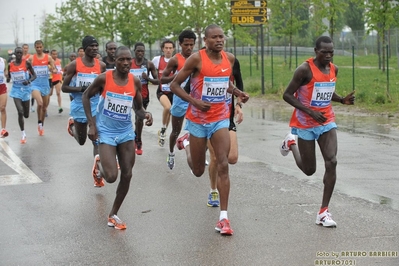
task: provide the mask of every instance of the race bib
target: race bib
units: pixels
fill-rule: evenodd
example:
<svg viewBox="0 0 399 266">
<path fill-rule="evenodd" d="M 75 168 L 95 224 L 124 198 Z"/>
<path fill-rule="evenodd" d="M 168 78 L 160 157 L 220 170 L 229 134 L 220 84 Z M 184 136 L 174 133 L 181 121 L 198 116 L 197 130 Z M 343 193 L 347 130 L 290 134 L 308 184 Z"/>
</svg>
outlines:
<svg viewBox="0 0 399 266">
<path fill-rule="evenodd" d="M 147 73 L 147 68 L 142 68 L 138 69 L 130 69 L 130 73 L 131 73 L 135 76 L 139 78 L 142 84 L 148 84 L 148 81 L 142 78 L 142 75 L 143 73 Z"/>
<path fill-rule="evenodd" d="M 204 77 L 203 84 L 202 92 L 202 96 L 201 100 L 206 101 L 212 103 L 218 103 L 225 102 L 226 98 L 227 90 L 229 86 L 229 77 Z"/>
<path fill-rule="evenodd" d="M 310 106 L 317 107 L 323 107 L 328 106 L 331 102 L 332 97 L 335 90 L 335 82 L 315 82 L 314 85 L 312 96 L 310 103 Z"/>
<path fill-rule="evenodd" d="M 91 84 L 98 75 L 98 74 L 79 73 L 78 73 L 77 72 L 76 81 L 76 87 L 88 86 L 91 85 Z"/>
<path fill-rule="evenodd" d="M 48 78 L 49 76 L 48 66 L 47 65 L 45 66 L 33 66 L 35 72 L 37 77 L 40 78 Z"/>
<path fill-rule="evenodd" d="M 123 94 L 118 94 L 110 92 L 106 92 L 106 95 L 104 103 L 103 115 L 111 119 L 121 121 L 128 121 L 130 118 L 131 111 L 133 103 L 133 96 L 128 95 L 127 93 Z"/>
<path fill-rule="evenodd" d="M 24 84 L 22 84 L 26 79 L 26 73 L 23 71 L 19 71 L 17 72 L 10 72 L 11 76 L 11 78 L 14 84 L 16 85 L 20 85 L 20 86 Z"/>
</svg>

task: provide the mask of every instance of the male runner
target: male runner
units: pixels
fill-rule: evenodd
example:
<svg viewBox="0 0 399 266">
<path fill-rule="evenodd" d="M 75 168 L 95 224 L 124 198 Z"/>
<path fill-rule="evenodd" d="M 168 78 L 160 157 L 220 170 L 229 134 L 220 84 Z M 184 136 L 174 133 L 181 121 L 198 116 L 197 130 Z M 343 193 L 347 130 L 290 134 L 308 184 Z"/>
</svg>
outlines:
<svg viewBox="0 0 399 266">
<path fill-rule="evenodd" d="M 324 188 L 321 207 L 316 217 L 316 224 L 326 227 L 336 227 L 336 223 L 332 218 L 328 207 L 334 188 L 336 180 L 337 152 L 337 139 L 335 117 L 332 107 L 331 101 L 339 102 L 343 104 L 353 105 L 355 100 L 354 91 L 350 93 L 345 97 L 338 96 L 335 91 L 336 77 L 338 73 L 338 67 L 331 62 L 334 54 L 334 46 L 331 38 L 327 36 L 321 36 L 316 41 L 314 50 L 316 55 L 314 58 L 310 58 L 299 66 L 295 71 L 292 79 L 288 85 L 283 95 L 283 99 L 295 108 L 290 121 L 291 132 L 288 133 L 280 146 L 280 151 L 283 156 L 287 156 L 290 150 L 292 151 L 296 164 L 308 177 L 315 173 L 316 168 L 315 144 L 317 141 L 324 159 L 325 171 L 323 180 Z M 297 145 L 294 134 L 298 136 Z"/>
<path fill-rule="evenodd" d="M 231 228 L 227 213 L 228 202 L 230 187 L 230 183 L 228 167 L 228 155 L 230 148 L 230 142 L 228 129 L 229 123 L 229 113 L 228 106 L 226 102 L 226 93 L 228 92 L 240 98 L 244 103 L 249 99 L 248 95 L 236 89 L 229 79 L 232 72 L 234 61 L 234 55 L 223 51 L 224 45 L 224 34 L 222 29 L 216 25 L 209 25 L 205 30 L 204 40 L 206 48 L 193 54 L 187 59 L 185 64 L 173 80 L 170 87 L 172 92 L 184 100 L 190 103 L 186 115 L 186 127 L 190 133 L 190 143 L 191 161 L 188 162 L 193 174 L 199 177 L 204 173 L 205 167 L 205 155 L 207 147 L 207 140 L 209 139 L 214 149 L 218 164 L 218 168 L 220 203 L 220 215 L 215 229 L 223 235 L 232 235 L 233 231 Z M 191 92 L 189 96 L 180 86 L 191 74 Z"/>
<path fill-rule="evenodd" d="M 236 123 L 239 124 L 243 121 L 243 115 L 241 99 L 237 97 L 237 102 L 238 103 L 234 104 L 234 97 L 229 93 L 227 93 L 227 102 L 229 106 L 230 113 L 229 124 L 230 146 L 230 150 L 228 156 L 228 164 L 235 164 L 238 160 L 238 146 L 236 129 Z M 210 180 L 210 192 L 208 196 L 207 206 L 212 207 L 219 207 L 220 203 L 219 198 L 219 193 L 217 187 L 218 183 L 218 179 L 217 170 L 218 164 L 216 159 L 215 152 L 210 141 L 208 141 L 208 146 L 210 158 L 209 167 L 208 171 Z M 240 66 L 239 62 L 236 58 L 233 67 L 232 75 L 230 77 L 230 81 L 233 82 L 240 91 L 243 91 L 243 83 L 241 75 Z"/>
<path fill-rule="evenodd" d="M 27 44 L 23 44 L 22 47 L 23 52 L 23 56 L 22 59 L 27 60 L 28 60 L 30 56 L 29 51 L 29 45 Z"/>
<path fill-rule="evenodd" d="M 29 106 L 31 94 L 31 82 L 36 79 L 36 74 L 29 61 L 23 58 L 23 50 L 21 47 L 17 47 L 14 52 L 16 56 L 15 60 L 10 63 L 8 67 L 8 73 L 7 82 L 13 81 L 12 88 L 11 87 L 10 97 L 14 98 L 14 103 L 16 107 L 18 114 L 18 121 L 21 132 L 21 138 L 20 143 L 25 145 L 26 141 L 26 134 L 24 128 L 24 117 L 27 118 L 29 117 Z"/>
<path fill-rule="evenodd" d="M 84 47 L 79 47 L 78 50 L 78 57 L 83 57 L 85 55 L 85 51 Z"/>
<path fill-rule="evenodd" d="M 55 88 L 57 97 L 58 108 L 58 112 L 59 114 L 63 112 L 63 110 L 61 102 L 61 95 L 62 75 L 62 70 L 61 61 L 58 57 L 58 53 L 57 50 L 53 49 L 52 51 L 51 49 L 51 56 L 54 61 L 54 62 L 57 72 L 52 74 L 52 84 L 50 92 L 50 97 L 52 96 L 54 88 Z M 50 99 L 49 97 L 49 101 L 50 103 Z"/>
<path fill-rule="evenodd" d="M 115 42 L 113 41 L 108 41 L 105 45 L 105 47 L 107 55 L 102 58 L 102 60 L 106 65 L 106 70 L 113 70 L 115 67 L 115 52 L 117 48 L 117 46 Z"/>
<path fill-rule="evenodd" d="M 67 69 L 67 73 L 62 86 L 62 91 L 66 93 L 70 93 L 72 100 L 70 104 L 70 117 L 68 120 L 67 130 L 70 135 L 75 138 L 79 145 L 84 145 L 87 137 L 87 120 L 82 101 L 82 94 L 90 85 L 98 75 L 105 71 L 105 63 L 95 58 L 98 52 L 98 41 L 92 36 L 86 36 L 82 41 L 82 45 L 86 54 L 82 58 L 80 57 L 71 62 Z M 99 94 L 90 99 L 92 115 L 95 116 L 97 106 L 99 99 Z M 98 153 L 98 144 L 93 140 L 93 154 L 95 158 Z M 94 187 L 101 187 L 105 185 L 95 178 Z"/>
<path fill-rule="evenodd" d="M 89 126 L 89 138 L 94 141 L 98 139 L 101 162 L 97 164 L 96 173 L 98 179 L 104 179 L 109 183 L 113 183 L 117 180 L 118 172 L 116 161 L 116 155 L 118 158 L 121 172 L 120 179 L 116 192 L 116 196 L 111 210 L 108 217 L 108 226 L 121 230 L 126 229 L 126 225 L 117 215 L 118 212 L 128 192 L 132 175 L 132 169 L 135 163 L 134 144 L 134 131 L 131 119 L 131 110 L 134 109 L 137 116 L 142 119 L 146 119 L 146 126 L 152 126 L 152 115 L 144 110 L 142 106 L 141 87 L 141 83 L 139 79 L 130 73 L 130 69 L 132 58 L 129 48 L 122 46 L 116 50 L 115 57 L 116 59 L 115 63 L 116 69 L 99 75 L 84 94 L 82 99 Z M 96 120 L 92 115 L 92 107 L 89 99 L 99 94 L 101 94 L 100 100 L 97 111 Z"/>
<path fill-rule="evenodd" d="M 141 91 L 143 102 L 143 108 L 146 110 L 150 101 L 149 96 L 148 82 L 158 85 L 157 72 L 153 63 L 144 57 L 145 53 L 145 47 L 143 43 L 139 42 L 135 44 L 134 49 L 135 56 L 132 60 L 130 72 L 135 76 L 139 78 L 141 82 L 142 86 Z M 137 155 L 142 155 L 142 138 L 143 120 L 136 116 L 135 117 L 135 151 Z M 148 73 L 151 73 L 152 77 L 151 79 Z"/>
<path fill-rule="evenodd" d="M 162 120 L 162 126 L 158 133 L 158 138 L 159 136 L 158 142 L 161 147 L 163 147 L 165 142 L 166 134 L 166 130 L 168 125 L 170 121 L 170 111 L 171 105 L 173 101 L 173 94 L 171 93 L 169 84 L 159 84 L 157 91 L 157 97 L 159 101 L 163 107 Z M 168 39 L 161 42 L 161 49 L 164 55 L 154 57 L 152 61 L 154 63 L 155 67 L 158 71 L 158 79 L 162 79 L 164 69 L 165 69 L 168 62 L 172 57 L 175 47 L 175 43 Z"/>
<path fill-rule="evenodd" d="M 38 130 L 39 136 L 44 136 L 44 121 L 46 116 L 49 99 L 50 88 L 49 79 L 49 69 L 56 74 L 57 70 L 54 64 L 54 61 L 49 55 L 44 53 L 43 44 L 42 40 L 37 40 L 34 44 L 36 53 L 30 56 L 28 60 L 29 60 L 35 72 L 37 77 L 32 83 L 32 97 L 36 100 L 37 106 Z"/>
<path fill-rule="evenodd" d="M 169 61 L 164 71 L 161 79 L 161 83 L 165 84 L 170 83 L 178 72 L 183 66 L 186 60 L 192 53 L 196 40 L 196 36 L 194 32 L 190 30 L 185 30 L 180 33 L 179 38 L 179 44 L 181 48 L 181 52 L 174 55 Z M 175 158 L 174 147 L 177 139 L 181 131 L 184 120 L 185 115 L 188 107 L 188 103 L 176 95 L 173 95 L 173 103 L 171 107 L 170 111 L 172 123 L 172 130 L 170 134 L 169 141 L 169 153 L 167 159 L 168 168 L 173 169 L 175 164 Z M 186 84 L 187 80 L 181 84 L 183 89 Z M 170 75 L 172 73 L 175 75 Z"/>
</svg>

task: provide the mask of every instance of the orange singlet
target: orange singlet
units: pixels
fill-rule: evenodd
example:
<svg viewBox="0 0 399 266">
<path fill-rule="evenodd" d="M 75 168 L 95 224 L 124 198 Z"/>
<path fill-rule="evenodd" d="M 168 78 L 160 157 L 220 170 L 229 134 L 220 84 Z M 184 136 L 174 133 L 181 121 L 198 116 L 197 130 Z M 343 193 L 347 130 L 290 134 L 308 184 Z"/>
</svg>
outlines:
<svg viewBox="0 0 399 266">
<path fill-rule="evenodd" d="M 335 115 L 332 109 L 331 102 L 332 96 L 335 91 L 336 77 L 334 64 L 330 63 L 330 72 L 327 74 L 322 73 L 318 67 L 314 63 L 314 59 L 312 57 L 306 61 L 309 65 L 313 76 L 311 80 L 308 84 L 302 86 L 297 90 L 296 95 L 297 99 L 305 106 L 318 112 L 324 112 L 324 116 L 328 118 L 324 125 L 335 121 Z M 320 124 L 307 114 L 301 110 L 295 109 L 290 120 L 290 127 L 293 127 L 302 129 L 320 126 Z"/>
</svg>

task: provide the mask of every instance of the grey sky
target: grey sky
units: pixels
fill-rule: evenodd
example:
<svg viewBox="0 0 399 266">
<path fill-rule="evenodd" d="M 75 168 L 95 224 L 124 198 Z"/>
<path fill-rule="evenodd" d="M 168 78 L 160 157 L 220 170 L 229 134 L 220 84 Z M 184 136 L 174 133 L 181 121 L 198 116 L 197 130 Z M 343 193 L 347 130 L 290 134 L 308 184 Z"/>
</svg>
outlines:
<svg viewBox="0 0 399 266">
<path fill-rule="evenodd" d="M 15 28 L 15 17 L 18 17 L 19 27 L 19 42 L 22 43 L 26 42 L 31 43 L 39 38 L 39 25 L 44 13 L 48 13 L 55 14 L 55 6 L 61 4 L 62 0 L 20 0 L 16 1 L 4 0 L 0 0 L 0 10 L 2 10 L 2 14 L 0 17 L 0 44 L 7 44 L 14 43 L 14 39 L 13 28 Z"/>
</svg>

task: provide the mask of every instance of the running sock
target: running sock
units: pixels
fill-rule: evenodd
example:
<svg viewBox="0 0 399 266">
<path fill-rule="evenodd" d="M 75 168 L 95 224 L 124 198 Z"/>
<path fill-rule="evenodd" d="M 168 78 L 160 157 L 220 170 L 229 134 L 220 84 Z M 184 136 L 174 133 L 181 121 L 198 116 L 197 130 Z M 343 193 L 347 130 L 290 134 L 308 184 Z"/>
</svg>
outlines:
<svg viewBox="0 0 399 266">
<path fill-rule="evenodd" d="M 26 134 L 24 130 L 22 131 L 21 132 L 22 138 L 26 137 Z"/>
<path fill-rule="evenodd" d="M 228 211 L 221 211 L 220 214 L 219 220 L 221 221 L 223 219 L 228 219 L 227 212 Z"/>
<path fill-rule="evenodd" d="M 327 207 L 321 208 L 319 214 L 323 213 L 324 211 L 328 210 L 328 205 Z"/>
<path fill-rule="evenodd" d="M 41 129 L 43 126 L 43 125 L 44 124 L 40 123 L 38 124 Z"/>
<path fill-rule="evenodd" d="M 173 152 L 169 152 L 169 153 L 170 156 L 174 156 L 176 154 Z"/>
<path fill-rule="evenodd" d="M 213 192 L 218 192 L 218 189 L 213 189 L 211 188 L 210 192 L 212 193 Z"/>
<path fill-rule="evenodd" d="M 183 147 L 186 148 L 186 146 L 190 145 L 189 144 L 189 142 L 186 138 L 184 141 L 183 139 Z"/>
</svg>

